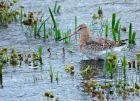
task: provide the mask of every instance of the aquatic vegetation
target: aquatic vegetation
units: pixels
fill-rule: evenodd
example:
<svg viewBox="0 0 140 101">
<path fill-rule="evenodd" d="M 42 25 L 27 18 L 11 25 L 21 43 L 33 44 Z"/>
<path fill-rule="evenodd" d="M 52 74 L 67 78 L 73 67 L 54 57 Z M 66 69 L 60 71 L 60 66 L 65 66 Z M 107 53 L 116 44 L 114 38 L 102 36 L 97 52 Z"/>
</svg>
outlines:
<svg viewBox="0 0 140 101">
<path fill-rule="evenodd" d="M 54 11 L 53 9 L 54 14 L 58 15 L 59 13 L 60 15 L 61 5 L 58 5 L 58 1 L 55 1 Z"/>
<path fill-rule="evenodd" d="M 122 60 L 121 59 L 123 70 L 124 78 L 126 78 L 126 69 L 127 61 L 125 55 Z"/>
<path fill-rule="evenodd" d="M 124 33 L 125 32 L 127 31 L 126 27 L 122 26 L 124 27 L 121 27 L 121 29 Z"/>
<path fill-rule="evenodd" d="M 78 24 L 77 17 L 76 15 L 74 19 L 75 25 L 75 32 L 77 30 Z M 77 40 L 77 35 L 75 37 Z"/>
<path fill-rule="evenodd" d="M 3 85 L 3 75 L 2 71 L 3 65 L 4 64 L 0 63 L 0 84 L 2 89 Z"/>
<path fill-rule="evenodd" d="M 54 96 L 53 92 L 47 91 L 44 93 L 44 97 L 45 96 L 49 98 L 54 98 Z"/>
<path fill-rule="evenodd" d="M 118 59 L 117 61 L 117 55 L 114 53 L 109 53 L 107 57 L 107 64 L 106 65 L 108 69 L 106 70 L 109 71 L 110 75 L 111 80 L 113 77 L 113 75 L 116 69 Z"/>
<path fill-rule="evenodd" d="M 42 57 L 43 48 L 40 44 L 39 47 L 38 51 L 40 64 L 43 64 Z"/>
<path fill-rule="evenodd" d="M 69 44 L 70 42 L 70 37 L 67 37 L 71 32 L 70 28 L 69 30 L 68 28 L 67 31 L 63 33 L 65 40 L 64 38 L 64 43 Z M 65 38 L 66 37 L 68 38 Z"/>
<path fill-rule="evenodd" d="M 26 13 L 28 14 L 24 14 L 26 15 L 22 22 L 25 27 L 26 27 L 27 31 L 25 33 L 27 36 L 28 34 L 32 37 L 33 35 L 35 39 L 38 38 L 44 37 L 44 39 L 45 41 L 47 37 L 46 30 L 46 23 L 49 19 L 51 17 L 49 17 L 45 19 L 43 19 L 43 14 L 42 16 L 41 12 L 33 12 L 35 13 L 31 12 Z M 43 35 L 40 34 L 41 30 L 43 30 Z"/>
<path fill-rule="evenodd" d="M 8 24 L 9 23 L 13 21 L 17 21 L 17 15 L 19 15 L 18 11 L 15 9 L 11 9 L 15 6 L 14 5 L 19 1 L 17 0 L 8 1 L 7 3 L 7 0 L 3 0 L 1 1 L 0 2 L 0 26 L 5 25 L 7 26 Z"/>
<path fill-rule="evenodd" d="M 51 63 L 50 65 L 50 70 L 49 71 L 50 75 L 51 83 L 53 82 L 53 71 Z"/>
<path fill-rule="evenodd" d="M 105 30 L 105 37 L 107 41 L 108 38 L 109 28 L 108 23 L 106 23 Z"/>
<path fill-rule="evenodd" d="M 135 83 L 134 87 L 130 86 L 131 85 L 127 82 L 123 80 L 123 81 L 120 80 L 115 83 L 106 83 L 104 84 L 99 82 L 95 80 L 89 79 L 91 80 L 86 80 L 83 82 L 83 86 L 85 91 L 89 93 L 88 94 L 92 96 L 93 97 L 95 97 L 99 99 L 99 100 L 102 99 L 101 101 L 104 99 L 108 99 L 108 100 L 112 98 L 105 98 L 107 97 L 106 94 L 113 95 L 115 99 L 115 95 L 116 97 L 120 96 L 124 99 L 125 99 L 132 95 L 132 94 L 137 95 L 139 95 L 139 90 L 140 86 L 136 83 Z M 116 87 L 115 89 L 113 88 Z"/>
<path fill-rule="evenodd" d="M 130 23 L 129 28 L 128 43 L 131 44 L 135 44 L 135 42 L 136 32 L 133 32 L 132 29 L 132 23 Z"/>
<path fill-rule="evenodd" d="M 99 7 L 98 12 L 98 17 L 99 19 L 103 18 L 103 12 L 102 7 Z"/>
<path fill-rule="evenodd" d="M 65 67 L 65 71 L 68 72 L 72 73 L 74 69 L 74 65 L 70 64 L 67 64 Z"/>
<path fill-rule="evenodd" d="M 120 18 L 116 21 L 116 13 L 114 13 L 112 14 L 112 35 L 113 35 L 113 39 L 114 41 L 120 41 L 121 40 L 120 37 L 121 37 L 121 34 L 120 33 L 121 33 L 121 31 L 120 28 L 122 27 L 120 26 L 120 20 L 122 20 Z M 117 34 L 119 35 L 117 36 Z M 118 38 L 117 37 L 118 37 Z"/>
<path fill-rule="evenodd" d="M 16 49 L 13 49 L 10 55 L 10 63 L 14 66 L 18 65 L 18 55 L 16 51 Z"/>
<path fill-rule="evenodd" d="M 138 53 L 140 52 L 136 53 L 136 57 L 137 67 L 139 70 L 140 64 L 140 53 Z"/>
<path fill-rule="evenodd" d="M 20 23 L 22 28 L 23 16 L 23 8 L 25 7 L 21 6 L 20 7 Z"/>
<path fill-rule="evenodd" d="M 53 14 L 50 8 L 49 9 L 50 15 L 52 19 L 53 24 L 55 32 L 55 40 L 57 41 L 61 39 L 61 34 L 60 30 L 57 26 L 57 24 Z"/>
<path fill-rule="evenodd" d="M 42 49 L 41 46 L 39 50 L 37 54 L 37 52 L 34 52 L 31 54 L 28 53 L 24 55 L 20 53 L 17 53 L 16 49 L 12 49 L 12 51 L 11 52 L 7 52 L 10 51 L 6 48 L 1 49 L 0 52 L 0 63 L 7 64 L 9 64 L 15 66 L 19 65 L 20 66 L 24 63 L 30 65 L 31 65 L 31 62 L 33 62 L 33 65 L 34 67 L 39 65 L 39 63 L 42 64 L 43 63 L 42 60 Z"/>
<path fill-rule="evenodd" d="M 56 77 L 57 84 L 59 80 L 59 75 L 57 70 L 55 77 Z"/>
<path fill-rule="evenodd" d="M 91 78 L 93 74 L 93 70 L 92 70 L 91 66 L 87 66 L 84 70 L 81 71 L 81 74 L 84 79 L 90 79 Z"/>
</svg>

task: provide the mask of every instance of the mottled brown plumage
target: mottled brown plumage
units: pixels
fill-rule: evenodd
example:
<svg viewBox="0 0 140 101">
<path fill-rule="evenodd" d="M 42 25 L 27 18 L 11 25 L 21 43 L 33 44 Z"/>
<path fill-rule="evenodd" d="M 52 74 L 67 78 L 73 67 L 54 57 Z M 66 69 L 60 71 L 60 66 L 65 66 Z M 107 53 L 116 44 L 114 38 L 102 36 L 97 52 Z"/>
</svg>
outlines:
<svg viewBox="0 0 140 101">
<path fill-rule="evenodd" d="M 69 37 L 76 34 L 80 34 L 80 44 L 79 42 L 81 52 L 87 55 L 88 57 L 96 59 L 101 57 L 99 56 L 101 56 L 103 52 L 104 54 L 106 50 L 109 51 L 113 51 L 118 50 L 118 47 L 122 46 L 122 45 L 126 43 L 124 41 L 126 40 L 119 41 L 121 42 L 116 41 L 108 40 L 101 37 L 93 37 L 91 33 L 89 28 L 88 28 L 86 24 L 81 24 L 77 29 L 77 31 L 72 34 L 67 37 Z M 117 49 L 114 50 L 114 48 L 116 48 L 117 46 Z"/>
</svg>

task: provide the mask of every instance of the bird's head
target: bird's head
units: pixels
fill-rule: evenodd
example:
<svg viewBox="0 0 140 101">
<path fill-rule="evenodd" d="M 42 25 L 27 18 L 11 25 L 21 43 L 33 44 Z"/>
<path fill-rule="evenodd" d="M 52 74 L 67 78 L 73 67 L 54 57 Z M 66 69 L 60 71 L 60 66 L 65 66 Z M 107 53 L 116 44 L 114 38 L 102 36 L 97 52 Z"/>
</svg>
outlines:
<svg viewBox="0 0 140 101">
<path fill-rule="evenodd" d="M 91 34 L 89 29 L 87 25 L 86 24 L 82 24 L 77 27 L 75 32 L 66 37 L 67 38 L 77 34 L 80 34 L 80 43 L 85 41 L 85 40 L 91 36 Z M 64 38 L 60 40 L 66 39 Z"/>
</svg>

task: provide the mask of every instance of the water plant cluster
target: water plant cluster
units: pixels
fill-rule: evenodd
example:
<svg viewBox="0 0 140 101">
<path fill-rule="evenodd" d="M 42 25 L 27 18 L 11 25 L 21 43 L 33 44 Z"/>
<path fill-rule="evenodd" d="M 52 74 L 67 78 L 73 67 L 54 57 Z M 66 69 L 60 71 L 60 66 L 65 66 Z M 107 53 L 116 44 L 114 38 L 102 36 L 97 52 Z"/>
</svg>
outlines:
<svg viewBox="0 0 140 101">
<path fill-rule="evenodd" d="M 54 100 L 55 101 L 60 101 L 59 97 L 57 97 L 55 98 L 55 97 L 54 93 L 50 91 L 46 91 L 44 94 L 44 96 L 48 98 L 47 101 L 52 101 L 52 99 L 56 99 Z"/>
<path fill-rule="evenodd" d="M 0 50 L 0 63 L 4 65 L 5 64 L 9 64 L 15 66 L 20 65 L 20 66 L 24 63 L 30 65 L 37 66 L 43 64 L 42 59 L 42 48 L 40 45 L 39 50 L 40 51 L 31 53 L 23 54 L 19 53 L 15 50 L 17 49 L 14 49 L 10 50 L 12 51 L 8 50 L 8 48 L 4 48 Z"/>
<path fill-rule="evenodd" d="M 103 15 L 103 11 L 101 7 L 99 7 L 98 12 L 98 14 L 95 14 L 95 12 L 92 16 L 93 21 L 93 25 L 97 24 L 95 23 L 100 24 L 101 24 L 100 35 L 101 36 L 105 37 L 105 39 L 109 39 L 109 36 L 113 36 L 112 37 L 111 39 L 117 42 L 123 42 L 121 41 L 125 39 L 122 39 L 122 34 L 127 33 L 127 29 L 129 30 L 128 32 L 128 36 L 127 34 L 128 38 L 125 40 L 128 40 L 128 44 L 131 45 L 135 45 L 136 43 L 135 44 L 136 37 L 136 33 L 137 35 L 136 31 L 131 30 L 134 28 L 132 28 L 132 24 L 131 22 L 128 28 L 127 28 L 123 26 L 122 27 L 121 18 L 119 18 L 117 19 L 116 13 L 112 13 L 112 16 L 111 25 L 108 20 L 104 20 L 105 18 Z M 99 20 L 99 23 L 95 22 L 97 21 L 95 20 Z"/>
<path fill-rule="evenodd" d="M 10 23 L 14 21 L 17 21 L 17 17 L 19 14 L 18 10 L 14 9 L 13 10 L 14 5 L 19 1 L 17 0 L 10 0 L 12 1 L 5 0 L 1 0 L 0 3 L 0 26 L 4 26 L 3 25 L 7 26 L 9 22 Z"/>
<path fill-rule="evenodd" d="M 120 59 L 121 63 L 119 66 L 119 60 L 117 54 L 113 53 L 107 53 L 106 58 L 104 61 L 104 65 L 101 67 L 103 68 L 100 73 L 97 75 L 93 75 L 94 70 L 92 69 L 97 67 L 94 67 L 88 66 L 81 71 L 81 73 L 84 79 L 83 85 L 84 91 L 88 92 L 93 98 L 96 98 L 100 100 L 101 101 L 105 101 L 103 100 L 108 99 L 109 100 L 114 99 L 119 96 L 120 97 L 124 98 L 122 99 L 127 99 L 131 96 L 139 96 L 140 90 L 140 86 L 138 82 L 139 81 L 133 81 L 132 79 L 133 84 L 129 82 L 128 78 L 127 78 L 129 74 L 127 74 L 128 67 L 129 69 L 130 67 L 131 69 L 130 64 L 127 59 L 126 56 L 123 56 L 121 60 Z M 138 64 L 134 64 L 137 62 L 135 62 L 132 64 L 134 69 L 135 68 L 138 70 L 139 62 L 136 63 Z M 99 80 L 93 77 L 97 77 L 99 75 L 99 76 L 101 75 L 103 76 L 101 81 L 97 81 Z M 137 61 L 139 60 L 139 53 L 136 54 L 136 60 L 134 61 Z M 136 66 L 137 66 L 137 68 L 135 67 Z M 118 79 L 115 79 L 116 78 Z"/>
<path fill-rule="evenodd" d="M 41 13 L 43 12 L 33 12 L 23 13 L 24 11 L 24 7 L 21 7 L 20 17 L 21 27 L 25 27 L 26 31 L 25 33 L 26 35 L 34 37 L 35 39 L 39 38 L 43 38 L 45 42 L 47 40 L 49 36 L 54 36 L 54 38 L 57 42 L 58 41 L 62 38 L 63 35 L 63 37 L 67 36 L 70 32 L 69 28 L 66 32 L 62 32 L 59 27 L 59 24 L 56 19 L 58 18 L 56 17 L 60 15 L 61 5 L 58 4 L 58 1 L 56 1 L 53 9 L 50 7 L 48 7 L 49 15 L 51 15 L 46 18 L 45 20 L 44 16 L 45 15 Z M 65 43 L 69 43 L 69 40 L 67 39 L 64 40 Z M 50 24 L 48 24 L 48 22 L 53 22 Z"/>
</svg>

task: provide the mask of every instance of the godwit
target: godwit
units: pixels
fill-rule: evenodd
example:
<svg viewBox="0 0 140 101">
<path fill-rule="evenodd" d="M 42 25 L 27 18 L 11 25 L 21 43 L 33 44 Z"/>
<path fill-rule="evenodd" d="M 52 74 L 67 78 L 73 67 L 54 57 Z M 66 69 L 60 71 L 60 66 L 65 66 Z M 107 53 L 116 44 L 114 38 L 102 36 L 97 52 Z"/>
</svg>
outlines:
<svg viewBox="0 0 140 101">
<path fill-rule="evenodd" d="M 105 55 L 102 55 L 106 53 L 106 51 L 110 52 L 111 51 L 115 52 L 120 50 L 124 47 L 119 47 L 122 46 L 127 43 L 124 42 L 128 39 L 124 40 L 119 41 L 121 42 L 116 41 L 108 40 L 101 37 L 93 37 L 90 31 L 90 30 L 86 24 L 82 24 L 78 26 L 77 31 L 76 31 L 68 36 L 68 37 L 72 37 L 71 36 L 76 34 L 80 34 L 80 49 L 82 53 L 87 54 L 85 55 L 91 59 L 103 59 Z"/>
</svg>

